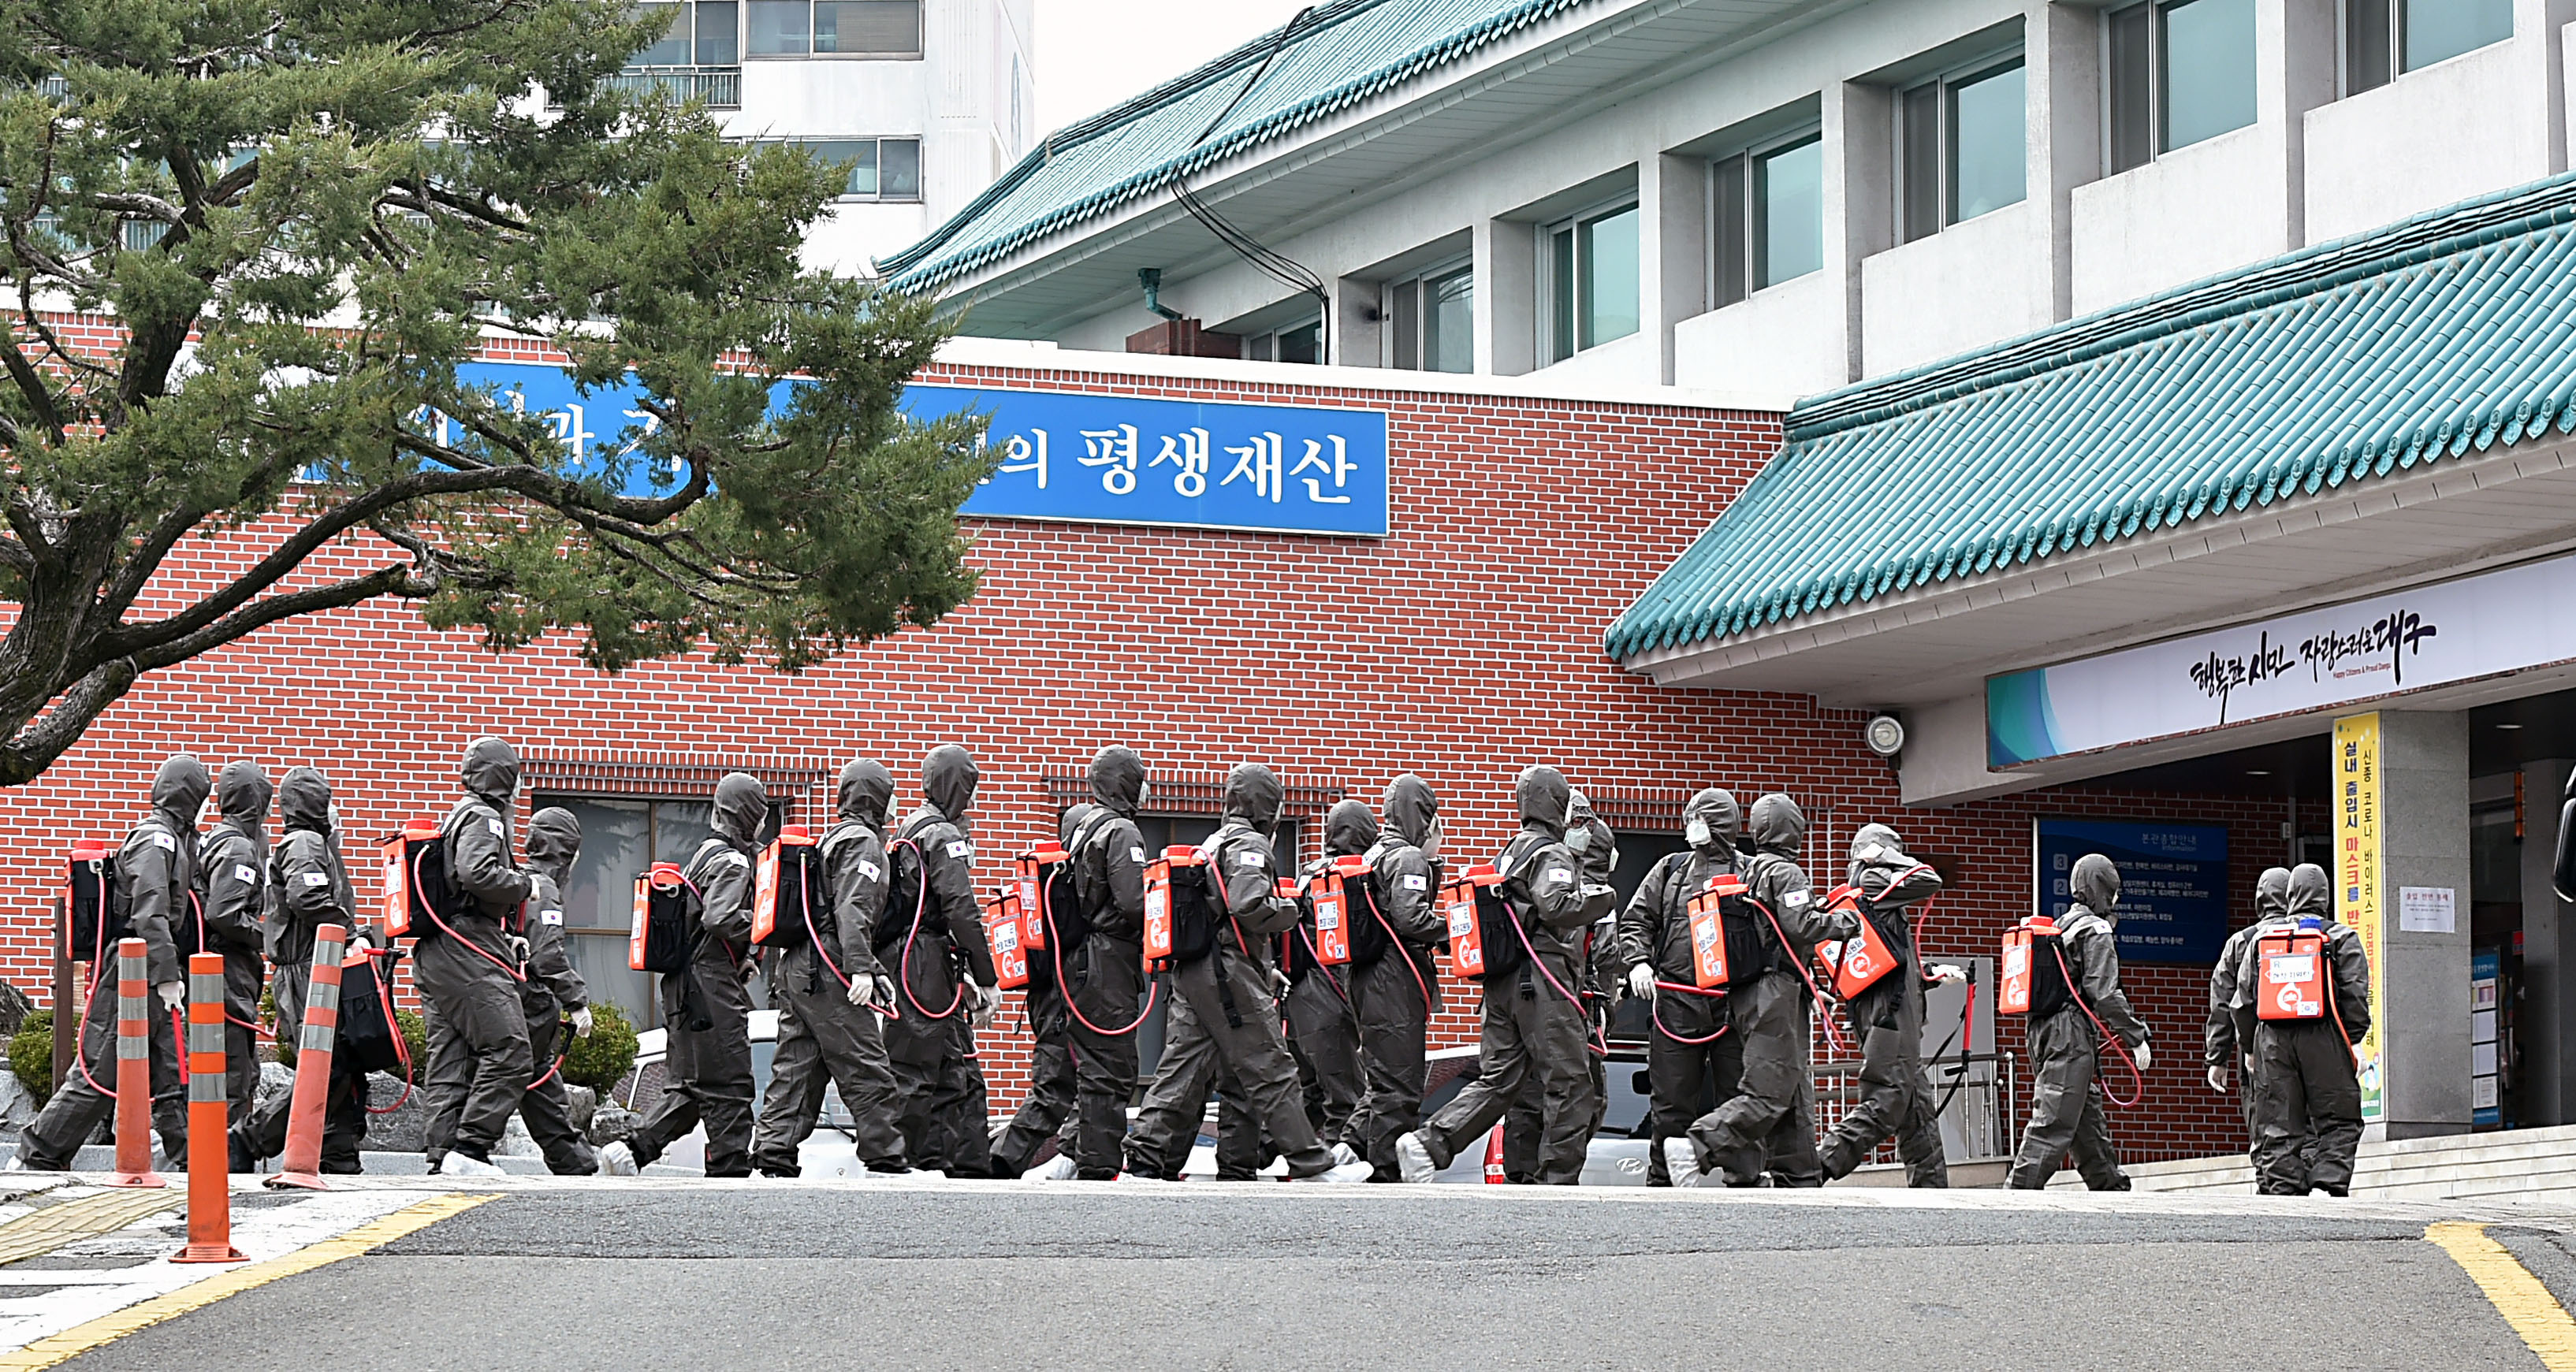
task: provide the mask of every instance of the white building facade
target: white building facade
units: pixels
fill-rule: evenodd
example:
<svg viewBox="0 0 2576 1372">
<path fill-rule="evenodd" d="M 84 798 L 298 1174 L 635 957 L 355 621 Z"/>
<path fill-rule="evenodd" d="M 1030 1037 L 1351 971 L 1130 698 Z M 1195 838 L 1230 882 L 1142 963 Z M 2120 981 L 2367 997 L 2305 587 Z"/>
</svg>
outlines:
<svg viewBox="0 0 2576 1372">
<path fill-rule="evenodd" d="M 1024 153 L 1035 132 L 1033 0 L 683 0 L 639 4 L 642 11 L 672 11 L 672 25 L 662 42 L 634 57 L 624 80 L 703 99 L 733 138 L 794 142 L 852 167 L 847 191 L 809 246 L 810 261 L 855 275 L 961 209 Z"/>
</svg>

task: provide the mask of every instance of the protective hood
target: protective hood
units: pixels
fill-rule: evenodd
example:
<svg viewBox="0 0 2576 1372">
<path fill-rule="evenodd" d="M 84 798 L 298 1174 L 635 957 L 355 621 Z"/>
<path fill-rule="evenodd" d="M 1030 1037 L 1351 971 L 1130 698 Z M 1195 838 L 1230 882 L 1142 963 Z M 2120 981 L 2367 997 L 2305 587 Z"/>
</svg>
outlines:
<svg viewBox="0 0 2576 1372">
<path fill-rule="evenodd" d="M 2262 872 L 2258 878 L 2254 898 L 2258 918 L 2270 918 L 2284 915 L 2288 912 L 2291 872 L 2288 868 L 2272 867 Z"/>
<path fill-rule="evenodd" d="M 837 816 L 844 820 L 856 821 L 873 829 L 882 829 L 892 800 L 895 785 L 891 772 L 880 763 L 869 759 L 856 759 L 844 765 L 839 774 L 837 793 Z"/>
<path fill-rule="evenodd" d="M 1068 808 L 1060 818 L 1058 841 L 1060 846 L 1070 849 L 1076 835 L 1091 818 L 1100 812 L 1100 807 L 1088 802 L 1079 802 Z"/>
<path fill-rule="evenodd" d="M 1695 851 L 1710 858 L 1723 859 L 1732 857 L 1734 840 L 1740 831 L 1741 815 L 1737 801 L 1729 791 L 1709 787 L 1698 792 L 1686 803 L 1683 814 L 1685 834 Z M 1700 837 L 1692 822 L 1697 820 L 1705 829 L 1705 835 Z"/>
<path fill-rule="evenodd" d="M 712 828 L 719 836 L 747 848 L 756 842 L 768 815 L 768 806 L 764 787 L 758 779 L 742 772 L 729 772 L 719 780 L 713 800 Z"/>
<path fill-rule="evenodd" d="M 169 758 L 160 765 L 150 792 L 153 808 L 172 816 L 184 830 L 193 830 L 199 813 L 211 789 L 211 780 L 203 763 L 192 755 L 182 753 Z"/>
<path fill-rule="evenodd" d="M 1382 806 L 1385 823 L 1408 844 L 1420 846 L 1428 836 L 1439 809 L 1436 795 L 1428 783 L 1417 775 L 1408 772 L 1395 778 L 1386 791 Z"/>
<path fill-rule="evenodd" d="M 1326 853 L 1331 854 L 1364 854 L 1377 843 L 1380 833 L 1379 827 L 1365 802 L 1355 799 L 1345 799 L 1336 803 L 1328 812 L 1325 831 Z"/>
<path fill-rule="evenodd" d="M 326 778 L 315 768 L 299 766 L 287 772 L 278 790 L 278 806 L 283 826 L 288 830 L 304 830 L 326 833 L 332 830 L 331 811 L 332 792 Z"/>
<path fill-rule="evenodd" d="M 508 742 L 496 737 L 483 737 L 472 741 L 460 763 L 460 778 L 464 789 L 506 811 L 517 790 L 521 770 L 519 756 Z"/>
<path fill-rule="evenodd" d="M 1902 840 L 1891 827 L 1880 823 L 1862 825 L 1853 835 L 1849 852 L 1850 861 L 1856 865 L 1890 859 L 1903 852 Z"/>
<path fill-rule="evenodd" d="M 1284 788 L 1269 767 L 1256 763 L 1239 763 L 1229 770 L 1223 793 L 1223 812 L 1226 818 L 1241 818 L 1256 827 L 1265 828 L 1276 822 L 1284 802 Z"/>
<path fill-rule="evenodd" d="M 2332 904 L 2329 878 L 2324 870 L 2316 864 L 2301 863 L 2289 873 L 2287 893 L 2287 913 L 2294 917 L 2332 919 Z"/>
<path fill-rule="evenodd" d="M 972 805 L 981 776 L 970 754 L 961 745 L 947 744 L 933 749 L 924 759 L 921 769 L 921 783 L 925 798 L 947 818 L 954 820 L 964 815 Z"/>
<path fill-rule="evenodd" d="M 573 814 L 563 808 L 550 807 L 536 811 L 530 819 L 524 842 L 526 858 L 530 865 L 544 870 L 560 883 L 579 854 L 582 836 L 578 821 Z"/>
<path fill-rule="evenodd" d="M 1519 817 L 1524 828 L 1537 828 L 1556 840 L 1562 838 L 1569 818 L 1571 802 L 1571 787 L 1562 773 L 1550 766 L 1534 765 L 1524 769 L 1516 780 L 1515 793 Z"/>
<path fill-rule="evenodd" d="M 2121 887 L 2119 874 L 2109 859 L 2099 854 L 2087 854 L 2077 860 L 2069 877 L 2069 891 L 2075 901 L 2094 913 L 2108 919 L 2113 913 Z"/>
<path fill-rule="evenodd" d="M 1141 756 L 1131 748 L 1114 745 L 1102 749 L 1090 764 L 1088 774 L 1090 790 L 1095 802 L 1119 815 L 1133 817 L 1140 806 L 1146 777 L 1146 768 Z"/>
<path fill-rule="evenodd" d="M 1807 830 L 1807 821 L 1798 805 L 1786 794 L 1772 793 L 1758 798 L 1750 812 L 1747 835 L 1756 850 L 1786 857 L 1796 857 L 1803 843 Z"/>
<path fill-rule="evenodd" d="M 216 791 L 219 807 L 223 818 L 237 822 L 248 831 L 256 832 L 269 814 L 274 790 L 264 771 L 255 761 L 237 759 L 227 764 L 220 775 Z"/>
</svg>

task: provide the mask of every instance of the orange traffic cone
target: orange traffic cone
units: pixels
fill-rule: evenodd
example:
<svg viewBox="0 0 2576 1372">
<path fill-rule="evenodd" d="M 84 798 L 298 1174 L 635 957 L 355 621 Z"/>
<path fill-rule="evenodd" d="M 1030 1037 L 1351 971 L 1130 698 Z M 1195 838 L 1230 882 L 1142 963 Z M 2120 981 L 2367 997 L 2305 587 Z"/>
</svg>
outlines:
<svg viewBox="0 0 2576 1372">
<path fill-rule="evenodd" d="M 318 926 L 296 1057 L 296 1075 L 280 1172 L 264 1180 L 269 1188 L 328 1189 L 318 1172 L 336 1042 L 346 930 L 336 923 Z"/>
<path fill-rule="evenodd" d="M 1498 1123 L 1490 1133 L 1484 1161 L 1484 1183 L 1491 1185 L 1508 1184 L 1505 1162 L 1504 1127 Z"/>
<path fill-rule="evenodd" d="M 246 1257 L 229 1243 L 229 1154 L 226 1067 L 226 981 L 222 954 L 202 952 L 189 957 L 188 1064 L 188 1244 L 170 1260 L 179 1263 L 236 1262 Z"/>
<path fill-rule="evenodd" d="M 116 1072 L 114 1131 L 115 1156 L 111 1187 L 163 1188 L 167 1181 L 152 1170 L 150 1058 L 150 987 L 148 983 L 148 947 L 141 938 L 127 938 L 118 944 L 118 1058 Z"/>
</svg>

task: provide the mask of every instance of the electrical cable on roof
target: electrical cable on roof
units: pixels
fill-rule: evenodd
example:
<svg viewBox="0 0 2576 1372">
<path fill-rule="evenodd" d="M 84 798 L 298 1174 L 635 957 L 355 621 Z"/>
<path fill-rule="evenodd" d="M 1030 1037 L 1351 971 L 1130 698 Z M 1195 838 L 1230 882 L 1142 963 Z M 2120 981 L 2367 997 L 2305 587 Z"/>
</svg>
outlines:
<svg viewBox="0 0 2576 1372">
<path fill-rule="evenodd" d="M 1330 292 L 1319 274 L 1262 244 L 1199 200 L 1178 176 L 1172 185 L 1176 201 L 1230 250 L 1273 279 L 1318 301 L 1318 357 L 1329 358 L 1331 354 Z M 1205 142 L 1235 111 L 1264 78 L 1268 70 L 1315 7 L 1310 5 L 1300 10 L 1280 31 L 1247 82 L 1189 145 L 1194 148 Z"/>
</svg>

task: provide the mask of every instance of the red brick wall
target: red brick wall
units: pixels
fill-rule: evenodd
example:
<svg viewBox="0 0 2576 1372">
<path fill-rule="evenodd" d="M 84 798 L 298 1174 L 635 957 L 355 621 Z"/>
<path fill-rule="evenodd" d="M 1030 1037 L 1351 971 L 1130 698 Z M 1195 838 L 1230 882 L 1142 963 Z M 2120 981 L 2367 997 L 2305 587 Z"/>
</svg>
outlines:
<svg viewBox="0 0 2576 1372">
<path fill-rule="evenodd" d="M 1785 696 L 1664 689 L 1619 671 L 1599 647 L 1609 622 L 1707 523 L 1780 442 L 1776 416 L 1681 409 L 950 367 L 925 380 L 1388 410 L 1395 461 L 1393 535 L 1380 540 L 992 521 L 973 527 L 984 589 L 946 623 L 867 647 L 796 678 L 694 659 L 648 664 L 609 679 L 581 667 L 566 641 L 494 658 L 466 634 L 429 633 L 409 606 L 384 602 L 281 626 L 143 682 L 39 783 L 0 795 L 0 974 L 40 995 L 46 980 L 46 905 L 69 837 L 121 833 L 165 752 L 320 766 L 333 779 L 350 834 L 369 837 L 448 803 L 463 743 L 491 731 L 529 751 L 586 752 L 646 763 L 789 757 L 828 766 L 864 753 L 895 768 L 903 808 L 917 802 L 917 760 L 942 741 L 969 746 L 985 776 L 975 815 L 983 885 L 1001 879 L 1009 853 L 1054 824 L 1040 774 L 1079 767 L 1105 743 L 1136 745 L 1157 774 L 1210 774 L 1242 759 L 1268 761 L 1289 783 L 1338 786 L 1374 803 L 1396 772 L 1419 771 L 1442 793 L 1451 853 L 1490 853 L 1511 831 L 1510 781 L 1526 762 L 1547 761 L 1602 792 L 1683 794 L 1706 783 L 1794 793 L 1819 820 L 1819 844 L 1838 843 L 1856 823 L 1890 817 L 1921 850 L 1961 855 L 1965 878 L 1931 923 L 1935 951 L 1984 951 L 2027 903 L 2031 813 L 2226 816 L 2244 853 L 2276 851 L 2278 814 L 2185 798 L 2025 797 L 1934 812 L 1899 814 L 1892 776 L 1859 745 L 1860 715 Z M 2197 1084 L 2198 970 L 2139 968 L 2130 981 L 2167 1046 L 2144 1109 L 2113 1124 L 2131 1157 L 2185 1154 L 2237 1146 L 2226 1104 Z M 143 610 L 164 615 L 280 535 L 277 521 L 179 549 Z M 983 1043 L 998 1106 L 1025 1088 L 1025 1048 L 1012 1010 Z M 1454 987 L 1440 1042 L 1473 1040 L 1473 989 Z M 316 574 L 344 574 L 384 555 L 354 542 L 336 549 Z"/>
</svg>

